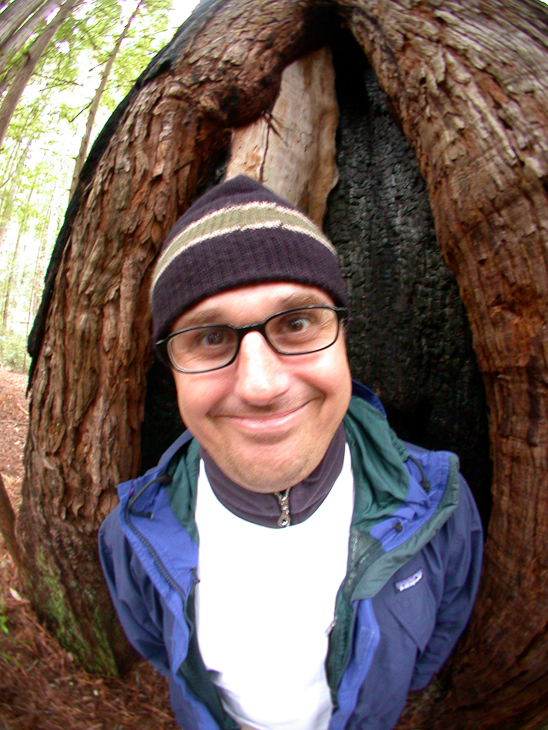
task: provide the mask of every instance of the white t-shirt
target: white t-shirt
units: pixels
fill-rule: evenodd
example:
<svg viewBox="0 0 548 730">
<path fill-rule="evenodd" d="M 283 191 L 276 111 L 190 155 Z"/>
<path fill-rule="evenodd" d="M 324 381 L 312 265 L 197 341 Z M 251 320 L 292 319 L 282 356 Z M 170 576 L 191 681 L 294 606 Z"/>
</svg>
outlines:
<svg viewBox="0 0 548 730">
<path fill-rule="evenodd" d="M 199 647 L 207 669 L 217 673 L 213 679 L 220 692 L 226 710 L 235 720 L 258 730 L 325 730 L 329 723 L 332 707 L 325 669 L 329 628 L 333 620 L 336 594 L 346 572 L 349 533 L 353 506 L 353 481 L 349 448 L 346 444 L 343 469 L 322 505 L 305 522 L 284 528 L 268 528 L 241 519 L 224 507 L 213 494 L 201 461 L 197 492 L 196 519 L 200 542 L 196 599 L 196 622 Z"/>
</svg>

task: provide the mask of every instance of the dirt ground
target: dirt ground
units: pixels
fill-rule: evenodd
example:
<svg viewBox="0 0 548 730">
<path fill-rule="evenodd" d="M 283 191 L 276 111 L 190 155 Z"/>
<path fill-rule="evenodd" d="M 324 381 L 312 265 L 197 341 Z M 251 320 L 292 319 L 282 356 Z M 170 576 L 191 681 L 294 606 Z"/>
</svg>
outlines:
<svg viewBox="0 0 548 730">
<path fill-rule="evenodd" d="M 106 680 L 86 673 L 38 622 L 21 590 L 16 570 L 0 537 L 0 730 L 176 730 L 169 706 L 166 681 L 146 663 L 139 663 L 124 680 Z M 23 474 L 22 457 L 27 427 L 26 376 L 0 369 L 0 470 L 14 508 L 18 508 Z"/>
</svg>

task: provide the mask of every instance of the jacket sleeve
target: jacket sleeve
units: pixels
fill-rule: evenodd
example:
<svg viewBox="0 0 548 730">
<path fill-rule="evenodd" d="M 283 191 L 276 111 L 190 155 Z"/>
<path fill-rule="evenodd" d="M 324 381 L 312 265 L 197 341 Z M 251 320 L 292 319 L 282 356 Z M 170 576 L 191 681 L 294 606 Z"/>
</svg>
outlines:
<svg viewBox="0 0 548 730">
<path fill-rule="evenodd" d="M 465 481 L 461 476 L 460 485 L 459 503 L 455 511 L 437 535 L 437 551 L 440 559 L 444 564 L 443 590 L 437 611 L 435 627 L 426 647 L 419 655 L 415 666 L 410 689 L 419 690 L 427 686 L 433 676 L 442 666 L 449 656 L 470 618 L 480 579 L 483 549 L 483 534 L 481 522 L 475 502 Z"/>
<path fill-rule="evenodd" d="M 163 629 L 164 613 L 162 601 L 124 535 L 120 527 L 117 507 L 104 521 L 99 532 L 99 555 L 106 582 L 119 619 L 128 639 L 135 649 L 145 658 L 149 660 L 158 671 L 165 675 L 169 675 L 169 657 L 163 638 L 164 634 Z"/>
</svg>

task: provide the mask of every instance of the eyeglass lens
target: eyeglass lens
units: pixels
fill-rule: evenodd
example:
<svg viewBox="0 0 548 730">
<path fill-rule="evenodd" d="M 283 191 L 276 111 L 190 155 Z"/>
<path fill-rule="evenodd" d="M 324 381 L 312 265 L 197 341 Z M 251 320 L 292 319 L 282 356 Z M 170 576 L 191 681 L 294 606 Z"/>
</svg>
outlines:
<svg viewBox="0 0 548 730">
<path fill-rule="evenodd" d="M 260 324 L 248 327 L 237 328 L 227 325 L 206 325 L 190 328 L 174 335 L 168 342 L 168 349 L 170 358 L 175 366 L 189 372 L 196 372 L 219 368 L 229 364 L 236 354 L 241 340 L 247 332 L 255 329 L 261 332 L 274 350 L 280 354 L 304 354 L 320 350 L 330 346 L 337 339 L 339 323 L 337 313 L 329 307 L 314 307 L 278 313 Z"/>
</svg>

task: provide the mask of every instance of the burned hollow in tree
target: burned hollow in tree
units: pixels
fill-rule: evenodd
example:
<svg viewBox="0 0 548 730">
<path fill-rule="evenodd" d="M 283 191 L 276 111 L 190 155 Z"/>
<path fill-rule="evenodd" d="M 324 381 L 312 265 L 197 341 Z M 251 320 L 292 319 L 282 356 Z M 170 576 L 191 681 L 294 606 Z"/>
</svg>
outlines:
<svg viewBox="0 0 548 730">
<path fill-rule="evenodd" d="M 472 345 L 470 329 L 455 277 L 442 257 L 436 236 L 426 187 L 411 148 L 390 110 L 390 105 L 362 51 L 349 33 L 341 30 L 330 40 L 336 72 L 336 86 L 340 117 L 337 135 L 338 184 L 329 197 L 324 229 L 337 248 L 351 303 L 351 317 L 348 329 L 348 349 L 353 377 L 373 388 L 382 399 L 391 424 L 401 438 L 428 448 L 452 450 L 459 455 L 463 474 L 471 486 L 486 525 L 489 517 L 491 469 L 485 396 Z M 179 416 L 172 378 L 162 364 L 156 361 L 149 373 L 142 437 L 143 468 L 150 468 L 184 427 Z M 227 161 L 219 163 L 202 189 L 201 193 L 222 179 Z"/>
</svg>

